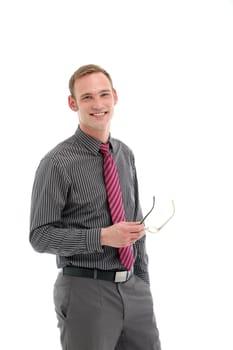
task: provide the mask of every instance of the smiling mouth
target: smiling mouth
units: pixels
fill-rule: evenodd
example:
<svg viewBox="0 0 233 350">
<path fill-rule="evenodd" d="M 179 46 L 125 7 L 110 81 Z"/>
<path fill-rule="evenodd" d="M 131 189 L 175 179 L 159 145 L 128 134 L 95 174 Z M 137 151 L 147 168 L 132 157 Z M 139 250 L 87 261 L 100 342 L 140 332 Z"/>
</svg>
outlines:
<svg viewBox="0 0 233 350">
<path fill-rule="evenodd" d="M 90 113 L 90 115 L 99 118 L 97 117 L 102 117 L 108 113 L 106 112 L 101 112 L 97 113 Z"/>
</svg>

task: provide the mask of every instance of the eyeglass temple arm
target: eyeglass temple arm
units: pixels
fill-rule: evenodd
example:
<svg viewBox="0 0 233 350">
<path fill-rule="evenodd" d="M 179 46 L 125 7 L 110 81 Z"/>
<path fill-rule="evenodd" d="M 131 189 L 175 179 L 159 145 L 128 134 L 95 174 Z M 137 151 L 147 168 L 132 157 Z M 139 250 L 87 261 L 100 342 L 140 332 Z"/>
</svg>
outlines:
<svg viewBox="0 0 233 350">
<path fill-rule="evenodd" d="M 154 209 L 155 201 L 155 196 L 153 196 L 153 204 L 151 209 L 141 221 L 140 224 L 141 224 L 145 221 L 148 216 L 152 211 Z"/>
<path fill-rule="evenodd" d="M 171 216 L 158 228 L 157 229 L 156 227 L 157 231 L 159 231 L 171 220 L 175 213 L 175 207 L 174 202 L 172 199 L 173 212 Z"/>
</svg>

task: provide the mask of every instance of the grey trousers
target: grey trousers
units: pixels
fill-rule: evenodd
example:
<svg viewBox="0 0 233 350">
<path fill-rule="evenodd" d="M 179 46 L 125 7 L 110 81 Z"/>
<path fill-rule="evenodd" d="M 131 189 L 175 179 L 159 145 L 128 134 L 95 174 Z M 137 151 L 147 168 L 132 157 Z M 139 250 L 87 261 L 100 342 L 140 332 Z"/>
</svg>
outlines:
<svg viewBox="0 0 233 350">
<path fill-rule="evenodd" d="M 149 285 L 138 277 L 134 275 L 130 280 L 124 283 L 117 283 L 80 277 L 67 276 L 59 272 L 54 288 L 54 302 L 60 331 L 62 350 L 161 350 L 159 335 L 154 315 L 152 298 Z"/>
</svg>

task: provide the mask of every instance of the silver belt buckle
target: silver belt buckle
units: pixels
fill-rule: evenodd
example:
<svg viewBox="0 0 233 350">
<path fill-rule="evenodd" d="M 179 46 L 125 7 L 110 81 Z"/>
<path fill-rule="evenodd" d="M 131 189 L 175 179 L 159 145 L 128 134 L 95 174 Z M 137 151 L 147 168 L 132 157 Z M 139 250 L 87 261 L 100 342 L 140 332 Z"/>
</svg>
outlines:
<svg viewBox="0 0 233 350">
<path fill-rule="evenodd" d="M 130 276 L 130 271 L 117 271 L 115 274 L 115 278 L 114 282 L 117 283 L 121 283 L 127 281 L 129 274 Z"/>
</svg>

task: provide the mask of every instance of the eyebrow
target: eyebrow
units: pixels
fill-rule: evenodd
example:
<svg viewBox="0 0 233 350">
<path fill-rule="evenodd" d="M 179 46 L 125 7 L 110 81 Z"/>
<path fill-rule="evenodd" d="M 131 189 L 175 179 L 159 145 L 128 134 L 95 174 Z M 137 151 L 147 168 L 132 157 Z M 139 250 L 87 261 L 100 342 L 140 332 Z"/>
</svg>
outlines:
<svg viewBox="0 0 233 350">
<path fill-rule="evenodd" d="M 105 90 L 101 90 L 96 93 L 97 94 L 107 93 L 105 92 L 110 93 L 111 93 L 111 90 L 109 89 L 103 89 Z M 80 94 L 80 98 L 83 98 L 87 96 L 96 95 L 92 93 L 87 93 L 89 92 L 85 93 L 81 95 Z"/>
</svg>

